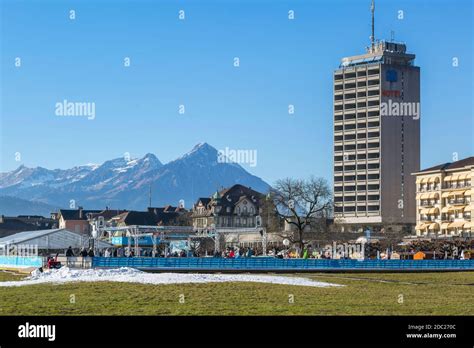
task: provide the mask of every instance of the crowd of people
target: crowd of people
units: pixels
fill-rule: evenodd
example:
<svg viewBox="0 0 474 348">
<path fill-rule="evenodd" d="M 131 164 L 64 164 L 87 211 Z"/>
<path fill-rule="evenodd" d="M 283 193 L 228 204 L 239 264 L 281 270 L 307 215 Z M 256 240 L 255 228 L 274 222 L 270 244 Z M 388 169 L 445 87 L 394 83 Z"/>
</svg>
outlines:
<svg viewBox="0 0 474 348">
<path fill-rule="evenodd" d="M 135 254 L 135 248 L 128 249 L 123 247 L 115 248 L 108 248 L 96 251 L 92 248 L 87 248 L 83 247 L 76 255 L 71 246 L 66 250 L 66 257 L 72 257 L 77 256 L 84 257 L 92 257 L 96 256 L 105 257 L 133 257 L 137 256 L 144 257 L 207 257 L 238 258 L 259 256 L 263 256 L 263 250 L 261 246 L 246 247 L 240 246 L 229 246 L 220 252 L 216 252 L 208 250 L 204 252 L 199 252 L 195 250 L 172 250 L 160 248 L 154 250 L 150 248 L 140 248 L 139 256 Z M 406 257 L 420 251 L 430 256 L 427 258 L 449 259 L 470 258 L 471 254 L 474 256 L 474 241 L 458 240 L 414 240 L 407 243 L 389 246 L 378 241 L 365 245 L 365 258 L 379 258 L 381 254 L 386 254 L 387 250 L 404 255 Z M 335 257 L 329 253 L 325 252 L 324 248 L 319 248 L 306 245 L 302 250 L 280 246 L 271 246 L 267 251 L 266 256 L 285 259 L 292 258 L 315 259 L 329 259 Z"/>
<path fill-rule="evenodd" d="M 249 257 L 255 256 L 256 251 L 252 248 L 248 247 L 247 248 L 241 247 L 228 247 L 220 253 L 218 252 L 214 253 L 214 257 L 230 258 L 234 258 Z"/>
</svg>

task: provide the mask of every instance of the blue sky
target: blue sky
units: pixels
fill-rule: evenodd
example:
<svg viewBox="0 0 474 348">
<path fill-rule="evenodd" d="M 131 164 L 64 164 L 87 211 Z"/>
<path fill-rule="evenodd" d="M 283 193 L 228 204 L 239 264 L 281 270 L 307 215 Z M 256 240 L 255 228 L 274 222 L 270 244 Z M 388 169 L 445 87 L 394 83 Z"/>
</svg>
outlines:
<svg viewBox="0 0 474 348">
<path fill-rule="evenodd" d="M 332 181 L 332 73 L 342 57 L 363 53 L 370 40 L 370 0 L 284 1 L 265 0 L 199 1 L 23 1 L 1 0 L 1 171 L 12 170 L 21 164 L 51 168 L 66 168 L 87 163 L 101 163 L 129 152 L 133 158 L 149 152 L 155 153 L 162 162 L 173 160 L 191 149 L 196 143 L 205 141 L 217 148 L 246 149 L 257 150 L 257 166 L 247 169 L 270 183 L 281 177 L 323 176 Z M 394 30 L 396 41 L 406 42 L 409 51 L 417 55 L 416 64 L 421 67 L 421 114 L 422 168 L 451 160 L 454 152 L 461 158 L 473 155 L 473 10 L 471 0 L 377 0 L 376 5 L 376 39 L 388 39 Z M 55 115 L 55 103 L 65 100 L 96 103 L 96 116 L 93 121 L 82 117 L 59 117 Z M 288 104 L 295 104 L 295 115 L 288 115 Z M 123 67 L 124 57 L 131 57 L 131 67 Z M 240 68 L 233 67 L 233 57 L 240 57 Z M 295 10 L 295 20 L 288 20 L 288 10 Z M 184 10 L 186 18 L 183 22 L 178 17 L 179 10 Z M 69 20 L 69 10 L 75 10 L 76 20 Z M 21 68 L 15 67 L 15 57 L 21 57 Z M 185 105 L 185 114 L 178 114 L 179 104 Z M 452 67 L 453 56 L 458 58 L 459 67 Z M 15 161 L 15 152 L 21 153 L 21 162 Z M 403 19 L 398 19 L 399 10 L 403 11 Z"/>
</svg>

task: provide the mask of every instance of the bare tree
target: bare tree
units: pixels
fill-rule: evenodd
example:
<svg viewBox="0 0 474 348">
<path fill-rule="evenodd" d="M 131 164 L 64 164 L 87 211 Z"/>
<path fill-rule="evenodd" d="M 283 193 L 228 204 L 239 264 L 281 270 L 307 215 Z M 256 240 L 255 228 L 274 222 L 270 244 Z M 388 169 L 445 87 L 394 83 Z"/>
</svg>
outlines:
<svg viewBox="0 0 474 348">
<path fill-rule="evenodd" d="M 268 233 L 276 233 L 281 231 L 283 227 L 282 220 L 275 212 L 275 207 L 271 193 L 264 198 L 260 200 L 260 211 L 259 213 L 262 219 L 263 228 L 264 226 Z"/>
<path fill-rule="evenodd" d="M 214 241 L 211 237 L 204 237 L 195 238 L 191 239 L 190 248 L 190 252 L 191 250 L 194 254 L 198 256 L 202 256 L 206 254 L 206 252 L 213 254 L 214 248 Z"/>
<path fill-rule="evenodd" d="M 311 177 L 308 179 L 298 179 L 286 178 L 277 181 L 270 193 L 271 198 L 275 207 L 275 213 L 289 225 L 294 227 L 294 231 L 285 237 L 291 242 L 299 248 L 300 257 L 302 256 L 304 247 L 306 243 L 303 237 L 305 229 L 320 224 L 322 219 L 326 219 L 330 214 L 332 206 L 331 191 L 326 180 L 322 178 Z"/>
</svg>

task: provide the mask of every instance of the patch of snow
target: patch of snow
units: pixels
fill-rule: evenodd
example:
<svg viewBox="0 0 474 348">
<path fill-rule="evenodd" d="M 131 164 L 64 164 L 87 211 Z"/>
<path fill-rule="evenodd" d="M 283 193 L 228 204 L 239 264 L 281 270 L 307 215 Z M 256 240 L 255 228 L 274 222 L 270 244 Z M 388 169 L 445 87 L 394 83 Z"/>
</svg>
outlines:
<svg viewBox="0 0 474 348">
<path fill-rule="evenodd" d="M 44 271 L 43 273 L 35 270 L 25 280 L 0 282 L 0 287 L 8 287 L 41 284 L 62 284 L 70 282 L 96 282 L 101 281 L 122 282 L 159 285 L 160 284 L 206 283 L 237 282 L 251 282 L 301 286 L 318 287 L 338 287 L 342 285 L 316 281 L 307 278 L 297 277 L 250 274 L 209 274 L 187 273 L 148 273 L 132 268 L 125 267 L 113 269 L 70 269 L 67 267 L 61 267 L 63 268 Z"/>
</svg>

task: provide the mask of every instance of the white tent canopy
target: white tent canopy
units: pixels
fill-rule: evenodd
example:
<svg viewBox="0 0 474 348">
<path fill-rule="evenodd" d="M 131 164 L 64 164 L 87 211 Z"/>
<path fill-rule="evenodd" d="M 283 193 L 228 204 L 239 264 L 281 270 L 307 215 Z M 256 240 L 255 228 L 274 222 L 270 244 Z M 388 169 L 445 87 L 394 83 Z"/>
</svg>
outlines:
<svg viewBox="0 0 474 348">
<path fill-rule="evenodd" d="M 64 229 L 50 229 L 46 230 L 27 231 L 14 234 L 6 237 L 0 238 L 0 246 L 5 245 L 18 245 L 20 244 L 37 245 L 38 249 L 49 249 L 53 250 L 62 249 L 66 249 L 70 246 L 75 249 L 89 246 L 89 237 L 85 235 L 74 232 Z M 96 245 L 99 249 L 111 247 L 113 245 L 103 241 L 96 241 Z"/>
</svg>

